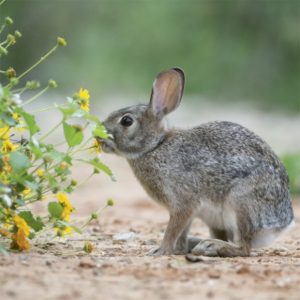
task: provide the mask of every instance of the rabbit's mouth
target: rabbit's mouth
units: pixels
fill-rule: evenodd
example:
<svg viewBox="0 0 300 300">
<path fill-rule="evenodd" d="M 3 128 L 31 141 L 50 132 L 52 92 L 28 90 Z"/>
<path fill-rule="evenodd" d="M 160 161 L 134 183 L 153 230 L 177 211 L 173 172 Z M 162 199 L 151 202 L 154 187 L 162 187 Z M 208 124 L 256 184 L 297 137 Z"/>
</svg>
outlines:
<svg viewBox="0 0 300 300">
<path fill-rule="evenodd" d="M 96 137 L 97 141 L 101 144 L 101 147 L 104 153 L 116 153 L 116 149 L 114 141 L 110 138 L 106 139 L 103 139 L 99 137 Z"/>
</svg>

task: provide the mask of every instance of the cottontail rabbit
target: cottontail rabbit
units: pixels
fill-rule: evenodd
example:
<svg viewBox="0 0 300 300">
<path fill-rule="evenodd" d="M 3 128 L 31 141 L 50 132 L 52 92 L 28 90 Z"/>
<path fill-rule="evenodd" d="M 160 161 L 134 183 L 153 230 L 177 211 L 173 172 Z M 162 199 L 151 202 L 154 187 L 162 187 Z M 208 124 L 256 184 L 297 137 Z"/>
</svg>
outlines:
<svg viewBox="0 0 300 300">
<path fill-rule="evenodd" d="M 114 112 L 103 122 L 111 137 L 107 140 L 101 140 L 104 152 L 119 154 L 126 158 L 137 178 L 150 196 L 169 210 L 170 218 L 161 246 L 153 251 L 153 255 L 177 254 L 191 252 L 196 255 L 221 256 L 249 256 L 251 247 L 260 247 L 268 244 L 293 222 L 293 212 L 288 187 L 288 176 L 284 167 L 278 158 L 267 144 L 251 131 L 237 124 L 229 122 L 210 122 L 188 130 L 179 129 L 165 130 L 162 120 L 169 113 L 176 109 L 182 98 L 185 78 L 182 70 L 174 68 L 160 73 L 155 79 L 149 104 L 127 107 Z M 209 228 L 211 239 L 188 238 L 189 227 L 195 217 L 201 218 Z"/>
</svg>

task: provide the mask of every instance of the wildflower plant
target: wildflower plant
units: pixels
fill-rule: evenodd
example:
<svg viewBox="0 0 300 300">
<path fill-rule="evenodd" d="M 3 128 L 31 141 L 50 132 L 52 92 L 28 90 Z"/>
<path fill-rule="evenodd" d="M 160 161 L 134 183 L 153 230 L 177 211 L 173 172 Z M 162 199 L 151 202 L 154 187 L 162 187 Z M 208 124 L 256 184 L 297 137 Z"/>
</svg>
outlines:
<svg viewBox="0 0 300 300">
<path fill-rule="evenodd" d="M 39 125 L 36 121 L 36 113 L 28 111 L 28 104 L 38 100 L 48 89 L 57 87 L 57 83 L 52 79 L 42 88 L 37 80 L 23 80 L 35 68 L 60 47 L 66 46 L 66 41 L 59 36 L 54 47 L 23 73 L 19 74 L 11 67 L 3 71 L 0 64 L 0 251 L 4 251 L 9 244 L 12 249 L 23 250 L 29 249 L 32 242 L 39 234 L 48 230 L 52 230 L 54 235 L 63 236 L 72 232 L 80 232 L 79 228 L 74 225 L 71 220 L 71 215 L 74 209 L 69 197 L 78 185 L 72 177 L 71 169 L 74 164 L 83 163 L 92 166 L 92 175 L 104 172 L 113 179 L 113 175 L 110 169 L 100 161 L 97 155 L 101 150 L 101 146 L 97 138 L 106 139 L 108 135 L 104 127 L 98 119 L 89 112 L 90 95 L 88 90 L 82 88 L 72 97 L 68 97 L 64 104 L 54 105 L 48 109 L 57 109 L 61 114 L 61 121 L 42 135 Z M 1 37 L 8 27 L 13 24 L 12 18 L 6 17 L 2 25 L 0 23 L 0 56 L 1 60 L 8 54 L 9 48 L 15 44 L 22 35 L 18 30 L 8 34 L 1 41 Z M 55 145 L 48 142 L 48 137 L 61 128 L 65 139 L 60 143 Z M 44 215 L 36 215 L 33 211 L 33 204 L 37 202 L 43 202 L 48 212 Z M 98 217 L 98 212 L 92 213 L 88 222 Z M 88 159 L 83 158 L 82 153 L 87 150 L 89 151 Z M 79 120 L 81 125 L 74 125 L 74 120 Z M 111 199 L 107 205 L 112 206 Z M 0 1 L 0 5 L 5 1 Z M 90 150 L 94 150 L 92 155 Z"/>
</svg>

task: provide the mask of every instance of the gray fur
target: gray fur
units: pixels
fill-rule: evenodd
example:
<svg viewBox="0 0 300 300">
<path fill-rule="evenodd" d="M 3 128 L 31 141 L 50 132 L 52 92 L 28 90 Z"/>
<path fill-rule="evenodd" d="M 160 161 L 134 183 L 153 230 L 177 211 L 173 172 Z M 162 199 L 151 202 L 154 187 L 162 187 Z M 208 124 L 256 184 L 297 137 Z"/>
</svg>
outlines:
<svg viewBox="0 0 300 300">
<path fill-rule="evenodd" d="M 161 247 L 152 252 L 156 255 L 176 253 L 184 253 L 191 251 L 196 254 L 227 256 L 242 256 L 249 255 L 252 242 L 256 234 L 264 230 L 281 231 L 293 221 L 293 212 L 288 187 L 288 176 L 281 162 L 269 146 L 260 138 L 249 130 L 237 124 L 229 122 L 210 122 L 195 128 L 184 130 L 179 129 L 165 130 L 161 118 L 153 112 L 152 104 L 155 99 L 151 99 L 149 105 L 136 105 L 116 111 L 109 116 L 104 123 L 108 131 L 114 138 L 102 141 L 104 151 L 114 153 L 125 157 L 136 176 L 148 194 L 155 200 L 166 207 L 170 213 L 170 220 Z M 200 216 L 208 224 L 213 239 L 190 241 L 187 237 L 188 230 L 193 219 Z M 220 217 L 214 223 L 208 214 L 201 213 L 205 206 L 214 213 L 214 209 L 220 209 Z M 134 120 L 134 124 L 127 128 L 122 126 L 119 122 L 120 118 L 125 115 L 130 115 Z M 228 226 L 226 221 L 222 220 L 223 212 L 225 216 L 232 216 L 232 220 L 236 220 L 236 225 Z"/>
</svg>

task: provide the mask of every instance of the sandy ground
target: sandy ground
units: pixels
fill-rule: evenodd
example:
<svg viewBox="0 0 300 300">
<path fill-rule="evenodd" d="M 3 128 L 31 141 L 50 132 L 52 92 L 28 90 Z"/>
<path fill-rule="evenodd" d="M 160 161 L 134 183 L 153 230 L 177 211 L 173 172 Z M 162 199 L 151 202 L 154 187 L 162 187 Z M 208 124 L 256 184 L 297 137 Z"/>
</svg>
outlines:
<svg viewBox="0 0 300 300">
<path fill-rule="evenodd" d="M 89 225 L 82 236 L 74 235 L 66 240 L 59 239 L 35 245 L 29 253 L 12 253 L 7 256 L 0 256 L 0 299 L 90 299 L 217 299 L 300 299 L 300 201 L 294 203 L 297 225 L 270 248 L 255 250 L 249 258 L 203 258 L 203 262 L 191 263 L 182 256 L 149 257 L 145 254 L 159 243 L 168 220 L 167 212 L 149 199 L 140 187 L 131 173 L 126 162 L 118 158 L 104 156 L 103 159 L 109 163 L 115 171 L 119 182 L 114 183 L 105 177 L 95 178 L 80 189 L 73 199 L 77 210 L 76 217 L 81 220 L 94 210 L 102 206 L 109 197 L 115 199 L 117 205 L 104 210 L 98 223 Z M 207 228 L 200 221 L 196 221 L 192 229 L 193 234 L 204 237 L 208 236 Z M 95 250 L 89 255 L 82 250 L 85 241 L 91 241 L 95 246 Z M 116 234 L 129 233 L 131 238 L 125 241 L 118 240 Z M 88 175 L 88 169 L 77 169 L 77 175 L 83 176 Z"/>
<path fill-rule="evenodd" d="M 204 258 L 202 262 L 190 263 L 182 256 L 148 257 L 146 253 L 159 244 L 168 220 L 167 212 L 149 199 L 135 179 L 125 161 L 116 157 L 103 155 L 103 160 L 112 168 L 118 181 L 114 183 L 104 175 L 92 179 L 75 193 L 72 200 L 77 210 L 74 218 L 83 223 L 90 213 L 103 206 L 108 198 L 115 199 L 116 205 L 103 211 L 99 221 L 88 226 L 82 235 L 74 235 L 66 240 L 61 239 L 41 241 L 36 243 L 29 253 L 11 253 L 7 256 L 0 255 L 0 300 L 19 299 L 25 300 L 40 299 L 164 299 L 278 299 L 300 299 L 300 201 L 294 201 L 296 220 L 296 226 L 270 248 L 253 251 L 250 258 Z M 300 118 L 259 112 L 246 108 L 234 106 L 206 105 L 201 103 L 192 111 L 187 109 L 189 102 L 185 100 L 181 108 L 181 113 L 176 112 L 169 122 L 176 126 L 189 126 L 216 119 L 235 121 L 255 131 L 270 143 L 277 153 L 300 150 L 298 134 L 300 129 Z M 192 234 L 208 238 L 208 230 L 202 222 L 196 221 L 192 228 Z M 96 114 L 101 118 L 114 108 L 123 106 L 112 98 L 111 107 L 99 108 Z M 42 113 L 38 118 L 49 128 L 60 118 L 53 115 L 46 117 Z M 79 181 L 89 175 L 91 170 L 87 168 L 78 168 L 74 175 Z M 95 249 L 90 255 L 82 251 L 85 240 L 94 243 Z M 116 234 L 127 233 L 132 237 L 125 241 L 118 240 Z M 126 105 L 133 103 L 129 100 Z"/>
</svg>

